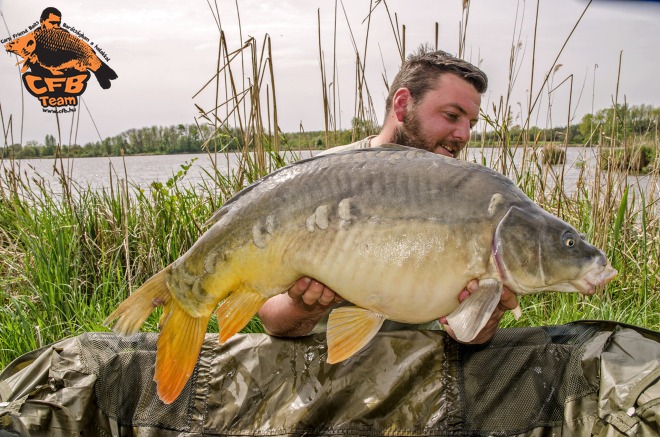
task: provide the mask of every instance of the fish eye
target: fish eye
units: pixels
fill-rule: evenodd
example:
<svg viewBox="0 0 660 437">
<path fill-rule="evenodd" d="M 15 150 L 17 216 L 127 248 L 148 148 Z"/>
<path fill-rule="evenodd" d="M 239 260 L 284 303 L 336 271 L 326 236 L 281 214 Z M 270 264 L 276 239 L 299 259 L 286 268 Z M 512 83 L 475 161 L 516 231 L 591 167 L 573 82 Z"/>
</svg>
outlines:
<svg viewBox="0 0 660 437">
<path fill-rule="evenodd" d="M 574 235 L 570 232 L 567 232 L 563 235 L 562 239 L 563 245 L 569 248 L 570 248 L 574 247 L 576 243 L 576 239 Z"/>
</svg>

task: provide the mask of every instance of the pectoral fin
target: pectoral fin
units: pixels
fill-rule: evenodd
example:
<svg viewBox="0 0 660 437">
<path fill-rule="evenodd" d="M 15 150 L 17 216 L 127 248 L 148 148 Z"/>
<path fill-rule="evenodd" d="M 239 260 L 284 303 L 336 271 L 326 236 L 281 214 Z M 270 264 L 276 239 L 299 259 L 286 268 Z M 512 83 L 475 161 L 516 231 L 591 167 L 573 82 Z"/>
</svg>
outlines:
<svg viewBox="0 0 660 437">
<path fill-rule="evenodd" d="M 216 312 L 219 328 L 219 339 L 222 344 L 236 333 L 243 329 L 265 302 L 267 299 L 256 291 L 243 288 L 237 290 L 232 293 L 221 303 Z"/>
<path fill-rule="evenodd" d="M 468 342 L 474 339 L 487 323 L 500 300 L 502 289 L 502 285 L 498 280 L 481 280 L 479 283 L 479 289 L 462 302 L 459 307 L 446 318 L 456 337 L 459 341 Z"/>
<path fill-rule="evenodd" d="M 357 306 L 351 306 L 337 308 L 330 313 L 327 326 L 327 334 L 328 352 L 327 363 L 334 364 L 340 362 L 352 356 L 366 345 L 377 333 L 385 320 L 385 316 Z"/>
</svg>

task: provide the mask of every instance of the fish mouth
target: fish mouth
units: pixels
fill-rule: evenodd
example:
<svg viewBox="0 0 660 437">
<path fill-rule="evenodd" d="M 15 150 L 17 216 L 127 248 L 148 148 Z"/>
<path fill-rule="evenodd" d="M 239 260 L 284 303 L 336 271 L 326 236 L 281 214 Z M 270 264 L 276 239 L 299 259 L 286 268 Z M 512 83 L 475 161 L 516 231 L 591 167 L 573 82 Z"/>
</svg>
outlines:
<svg viewBox="0 0 660 437">
<path fill-rule="evenodd" d="M 571 282 L 571 284 L 577 288 L 580 293 L 587 295 L 592 295 L 596 292 L 596 287 L 602 286 L 608 283 L 617 276 L 618 272 L 617 270 L 613 268 L 608 261 L 605 265 L 601 264 L 596 265 L 583 276 Z"/>
<path fill-rule="evenodd" d="M 573 285 L 578 289 L 579 293 L 586 295 L 591 295 L 595 294 L 596 289 L 596 285 L 593 284 L 588 281 L 584 280 L 576 280 L 578 281 L 573 281 L 572 284 Z"/>
</svg>

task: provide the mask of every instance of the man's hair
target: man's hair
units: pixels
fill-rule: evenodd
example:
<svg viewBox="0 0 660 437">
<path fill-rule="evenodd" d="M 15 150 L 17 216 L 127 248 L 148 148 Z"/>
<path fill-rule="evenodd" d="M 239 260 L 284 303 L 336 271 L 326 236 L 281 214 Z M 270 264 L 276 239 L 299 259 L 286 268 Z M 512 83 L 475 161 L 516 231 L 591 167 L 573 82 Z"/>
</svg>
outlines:
<svg viewBox="0 0 660 437">
<path fill-rule="evenodd" d="M 386 101 L 386 115 L 391 110 L 394 93 L 401 88 L 407 88 L 414 100 L 421 99 L 423 95 L 433 87 L 440 76 L 446 73 L 454 74 L 473 85 L 481 95 L 486 91 L 488 83 L 486 74 L 477 67 L 466 61 L 457 58 L 441 50 L 432 50 L 427 46 L 422 45 L 416 52 L 409 55 L 394 79 Z"/>
<path fill-rule="evenodd" d="M 57 9 L 54 7 L 48 7 L 43 10 L 43 11 L 40 18 L 40 21 L 43 21 L 49 18 L 50 14 L 52 14 L 56 16 L 61 18 L 62 16 L 61 12 Z"/>
</svg>

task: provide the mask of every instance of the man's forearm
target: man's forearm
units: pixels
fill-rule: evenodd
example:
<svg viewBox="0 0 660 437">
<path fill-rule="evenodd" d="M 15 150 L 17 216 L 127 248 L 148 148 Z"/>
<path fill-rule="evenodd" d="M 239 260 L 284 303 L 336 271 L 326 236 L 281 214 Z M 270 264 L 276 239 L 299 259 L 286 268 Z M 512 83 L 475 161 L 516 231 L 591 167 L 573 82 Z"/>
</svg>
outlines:
<svg viewBox="0 0 660 437">
<path fill-rule="evenodd" d="M 303 336 L 309 334 L 315 326 L 323 317 L 328 310 L 328 306 L 317 305 L 308 305 L 301 302 L 297 302 L 290 298 L 288 294 L 284 293 L 276 296 L 268 300 L 259 311 L 258 314 L 268 334 L 275 336 L 288 337 L 294 337 Z"/>
</svg>

